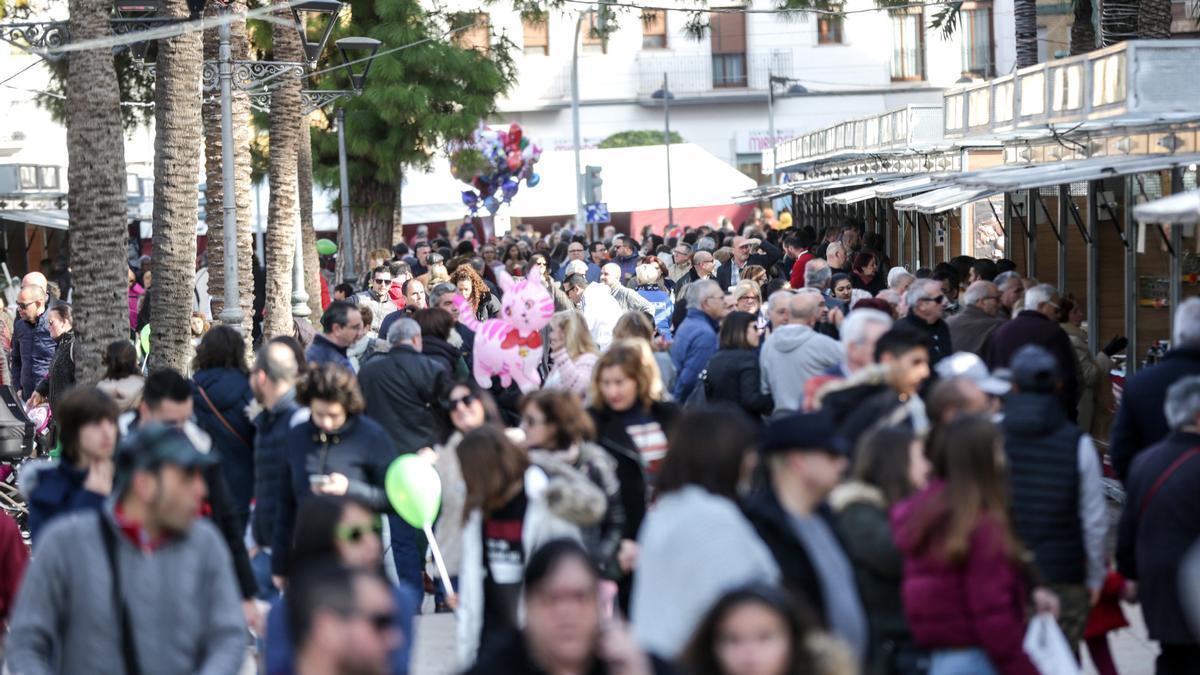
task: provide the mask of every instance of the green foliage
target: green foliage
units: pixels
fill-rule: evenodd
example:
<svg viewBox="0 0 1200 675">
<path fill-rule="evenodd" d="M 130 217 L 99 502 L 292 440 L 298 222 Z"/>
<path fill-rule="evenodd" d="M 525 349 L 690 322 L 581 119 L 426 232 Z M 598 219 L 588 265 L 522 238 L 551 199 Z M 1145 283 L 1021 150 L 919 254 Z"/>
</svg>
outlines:
<svg viewBox="0 0 1200 675">
<path fill-rule="evenodd" d="M 604 149 L 636 147 L 654 145 L 661 145 L 663 141 L 663 132 L 656 130 L 630 130 L 616 133 L 609 136 L 599 143 L 598 148 Z M 670 137 L 672 144 L 685 142 L 681 136 L 673 130 Z"/>
<path fill-rule="evenodd" d="M 335 104 L 346 107 L 346 138 L 350 183 L 394 186 L 404 167 L 426 168 L 433 154 L 452 141 L 466 139 L 481 121 L 495 112 L 495 101 L 514 81 L 516 73 L 510 54 L 515 46 L 505 38 L 492 37 L 488 52 L 462 48 L 444 34 L 474 20 L 471 15 L 434 13 L 424 9 L 418 0 L 351 0 L 353 21 L 336 29 L 330 43 L 344 36 L 370 36 L 383 42 L 382 52 L 405 45 L 413 46 L 380 56 L 372 63 L 364 94 Z M 328 186 L 336 184 L 338 160 L 336 134 L 330 129 L 312 129 L 315 181 Z M 322 76 L 320 88 L 350 89 L 344 68 Z M 336 63 L 333 53 L 321 63 Z M 333 118 L 332 108 L 325 113 Z"/>
</svg>

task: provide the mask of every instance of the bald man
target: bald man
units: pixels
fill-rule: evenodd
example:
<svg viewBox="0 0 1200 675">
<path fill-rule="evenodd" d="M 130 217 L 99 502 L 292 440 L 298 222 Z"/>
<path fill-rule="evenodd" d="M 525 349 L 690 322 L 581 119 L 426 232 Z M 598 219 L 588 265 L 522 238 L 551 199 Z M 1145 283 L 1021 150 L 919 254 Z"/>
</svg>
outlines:
<svg viewBox="0 0 1200 675">
<path fill-rule="evenodd" d="M 790 322 L 776 329 L 763 344 L 760 357 L 760 367 L 763 392 L 773 394 L 776 412 L 802 410 L 805 387 L 809 379 L 837 365 L 844 356 L 843 350 L 837 341 L 813 329 L 820 317 L 824 299 L 819 291 L 806 288 L 796 292 L 789 300 Z"/>
<path fill-rule="evenodd" d="M 22 401 L 33 395 L 37 385 L 47 374 L 57 343 L 50 334 L 48 324 L 47 297 L 46 288 L 29 285 L 22 288 L 17 297 L 17 319 L 14 323 L 11 350 L 10 370 L 14 384 Z M 35 272 L 44 282 L 45 277 Z"/>
<path fill-rule="evenodd" d="M 654 316 L 654 307 L 650 302 L 635 291 L 621 284 L 622 274 L 622 267 L 616 263 L 607 263 L 601 269 L 600 282 L 609 288 L 611 294 L 625 312 L 634 311 L 644 312 L 652 317 Z"/>
</svg>

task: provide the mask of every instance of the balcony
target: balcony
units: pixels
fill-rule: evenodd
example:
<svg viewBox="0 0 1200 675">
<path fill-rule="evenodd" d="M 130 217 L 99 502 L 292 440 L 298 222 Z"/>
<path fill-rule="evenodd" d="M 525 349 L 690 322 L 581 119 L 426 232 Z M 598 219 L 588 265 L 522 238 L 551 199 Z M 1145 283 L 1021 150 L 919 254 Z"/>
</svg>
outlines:
<svg viewBox="0 0 1200 675">
<path fill-rule="evenodd" d="M 664 73 L 668 76 L 670 90 L 677 95 L 693 95 L 732 90 L 766 91 L 769 75 L 795 76 L 792 50 L 775 50 L 737 55 L 714 56 L 709 54 L 679 55 L 668 53 L 640 53 L 637 58 L 637 92 L 639 96 L 649 96 L 661 87 Z"/>
</svg>

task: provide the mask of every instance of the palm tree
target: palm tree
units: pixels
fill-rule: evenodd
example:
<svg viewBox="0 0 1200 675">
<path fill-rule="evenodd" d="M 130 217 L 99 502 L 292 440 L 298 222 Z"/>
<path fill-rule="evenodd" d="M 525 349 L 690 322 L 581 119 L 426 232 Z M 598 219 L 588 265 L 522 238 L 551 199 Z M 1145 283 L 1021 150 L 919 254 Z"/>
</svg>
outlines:
<svg viewBox="0 0 1200 675">
<path fill-rule="evenodd" d="M 72 52 L 68 60 L 66 122 L 67 127 L 70 235 L 79 254 L 71 261 L 77 289 L 74 296 L 77 378 L 80 383 L 95 384 L 102 376 L 101 356 L 105 347 L 112 341 L 128 338 L 126 225 L 125 164 L 119 88 L 111 48 Z M 70 34 L 78 41 L 110 35 L 110 0 L 69 0 Z"/>
<path fill-rule="evenodd" d="M 151 302 L 150 321 L 152 335 L 150 369 L 169 368 L 185 373 L 191 356 L 190 332 L 191 299 L 195 282 L 196 232 L 198 213 L 198 195 L 197 176 L 200 170 L 201 110 L 200 79 L 203 56 L 201 34 L 193 31 L 158 41 L 157 53 L 155 99 L 155 174 L 153 220 L 153 238 L 156 302 Z M 186 0 L 166 0 L 162 11 L 167 16 L 185 17 L 189 14 Z"/>
<path fill-rule="evenodd" d="M 268 165 L 270 198 L 265 246 L 266 264 L 266 300 L 262 334 L 266 338 L 293 334 L 291 304 L 293 259 L 295 252 L 295 224 L 298 217 L 297 188 L 298 148 L 302 120 L 301 83 L 298 79 L 282 78 L 272 91 L 269 128 L 270 146 Z M 289 9 L 285 6 L 273 14 L 281 20 L 271 26 L 275 60 L 296 62 L 304 60 L 304 56 Z"/>
<path fill-rule="evenodd" d="M 1038 64 L 1037 13 L 1037 7 L 1036 0 L 1014 0 L 1015 47 L 1016 51 L 1016 67 L 1021 68 Z"/>
<path fill-rule="evenodd" d="M 250 216 L 251 174 L 251 156 L 249 146 L 253 134 L 249 96 L 235 86 L 232 97 L 235 168 L 235 201 L 237 209 L 239 282 L 243 333 L 250 336 L 253 319 L 253 255 L 254 243 Z M 212 308 L 214 315 L 220 313 L 224 303 L 223 177 L 222 163 L 221 117 L 219 97 L 209 92 L 202 107 L 206 161 L 206 195 L 207 251 L 209 277 L 208 288 L 213 297 Z M 245 20 L 231 22 L 231 52 L 233 60 L 248 60 L 249 54 Z M 204 40 L 205 60 L 216 61 L 218 57 L 218 31 L 214 28 L 205 31 Z M 228 11 L 233 14 L 241 14 L 246 8 L 244 0 L 236 0 L 230 3 Z M 216 3 L 208 3 L 207 15 L 215 16 L 220 13 Z"/>
<path fill-rule="evenodd" d="M 302 239 L 303 264 L 306 291 L 311 312 L 310 318 L 315 320 L 323 311 L 321 304 L 319 261 L 316 249 L 316 239 L 313 216 L 313 164 L 310 125 L 306 117 L 300 125 L 300 137 L 298 145 L 298 162 L 297 167 L 299 208 Z"/>
<path fill-rule="evenodd" d="M 1171 38 L 1172 6 L 1171 0 L 1140 0 L 1138 4 L 1137 23 L 1137 37 L 1141 39 L 1167 39 Z"/>
<path fill-rule="evenodd" d="M 1070 37 L 1070 55 L 1075 55 L 1085 53 L 1096 48 L 1096 33 L 1093 21 L 1094 9 L 1092 0 L 1073 0 L 1073 19 Z"/>
</svg>

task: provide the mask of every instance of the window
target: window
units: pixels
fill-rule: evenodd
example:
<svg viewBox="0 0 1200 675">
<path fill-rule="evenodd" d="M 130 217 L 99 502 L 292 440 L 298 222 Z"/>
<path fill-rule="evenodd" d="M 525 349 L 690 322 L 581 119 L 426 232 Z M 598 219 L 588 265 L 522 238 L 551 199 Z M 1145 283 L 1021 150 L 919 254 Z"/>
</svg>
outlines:
<svg viewBox="0 0 1200 675">
<path fill-rule="evenodd" d="M 588 12 L 582 26 L 582 51 L 585 53 L 606 53 L 607 40 L 596 33 L 596 12 Z"/>
<path fill-rule="evenodd" d="M 987 78 L 992 75 L 991 12 L 990 7 L 977 7 L 963 10 L 961 16 L 962 52 L 963 72 Z"/>
<path fill-rule="evenodd" d="M 547 18 L 537 21 L 533 21 L 529 19 L 523 19 L 523 52 L 527 55 L 548 55 L 548 27 Z"/>
<path fill-rule="evenodd" d="M 710 18 L 711 32 L 713 86 L 718 88 L 739 87 L 747 87 L 745 14 L 740 13 L 715 13 Z"/>
<path fill-rule="evenodd" d="M 840 15 L 823 15 L 818 18 L 818 44 L 843 44 L 843 17 Z"/>
<path fill-rule="evenodd" d="M 914 81 L 924 79 L 923 20 L 923 15 L 918 7 L 917 11 L 894 12 L 891 17 L 893 25 L 893 51 L 891 71 L 892 81 Z"/>
<path fill-rule="evenodd" d="M 642 14 L 643 37 L 642 42 L 642 49 L 662 49 L 667 47 L 666 16 L 666 10 L 645 10 Z"/>
<path fill-rule="evenodd" d="M 488 52 L 490 48 L 490 30 L 488 13 L 477 13 L 473 24 L 468 28 L 457 34 L 456 42 L 460 48 Z"/>
</svg>

